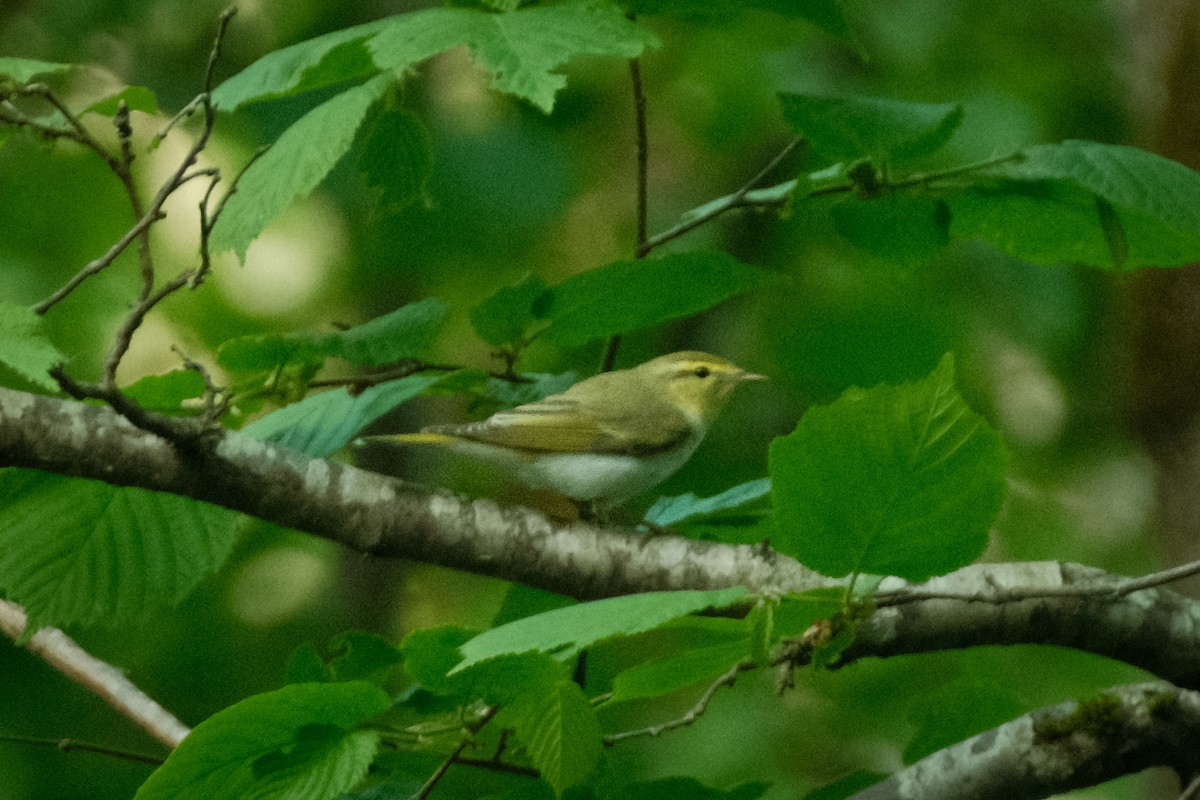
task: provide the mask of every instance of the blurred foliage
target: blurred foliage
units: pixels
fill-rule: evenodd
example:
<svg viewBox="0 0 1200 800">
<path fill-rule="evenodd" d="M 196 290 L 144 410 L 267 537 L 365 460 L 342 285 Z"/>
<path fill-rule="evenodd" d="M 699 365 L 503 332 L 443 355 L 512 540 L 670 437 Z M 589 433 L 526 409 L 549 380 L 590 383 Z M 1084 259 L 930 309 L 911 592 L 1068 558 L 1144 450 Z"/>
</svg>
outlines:
<svg viewBox="0 0 1200 800">
<path fill-rule="evenodd" d="M 787 286 L 752 292 L 682 322 L 665 320 L 624 340 L 618 361 L 623 367 L 678 348 L 712 350 L 774 379 L 757 397 L 732 404 L 698 455 L 658 493 L 712 495 L 766 474 L 768 441 L 793 429 L 804 408 L 833 400 L 849 387 L 923 379 L 953 349 L 964 394 L 1002 433 L 1012 453 L 1008 494 L 987 558 L 1078 560 L 1126 574 L 1154 568 L 1157 549 L 1146 533 L 1152 490 L 1148 466 L 1121 428 L 1117 346 L 1112 337 L 1115 274 L 1069 265 L 1036 267 L 976 241 L 914 241 L 897 263 L 866 239 L 840 236 L 861 217 L 854 201 L 796 203 L 787 215 L 736 213 L 691 234 L 670 249 L 712 248 L 788 276 Z M 634 254 L 634 139 L 628 69 L 619 58 L 573 61 L 552 115 L 487 89 L 488 80 L 459 49 L 416 67 L 398 100 L 426 125 L 430 174 L 399 203 L 343 162 L 310 198 L 295 203 L 249 248 L 244 266 L 224 257 L 204 289 L 176 296 L 147 321 L 121 371 L 123 384 L 181 366 L 170 345 L 211 366 L 223 341 L 252 334 L 269 343 L 300 330 L 313 341 L 431 296 L 446 302 L 450 315 L 430 357 L 478 368 L 503 368 L 473 331 L 469 311 L 531 273 L 549 285 Z M 988 158 L 1026 144 L 1074 139 L 1126 144 L 1131 137 L 1127 40 L 1111 5 L 1091 1 L 857 0 L 846 5 L 855 43 L 840 40 L 803 21 L 759 9 L 718 20 L 700 14 L 646 18 L 663 45 L 643 58 L 650 137 L 650 232 L 665 229 L 685 211 L 737 189 L 791 137 L 775 93 L 860 94 L 964 107 L 949 153 L 961 161 Z M 244 533 L 231 561 L 174 610 L 151 613 L 135 628 L 70 630 L 190 724 L 285 681 L 289 652 L 353 627 L 397 639 L 409 629 L 439 624 L 485 627 L 504 597 L 502 583 L 420 565 L 372 562 L 319 541 L 256 523 Z M 714 704 L 702 724 L 622 747 L 629 774 L 650 779 L 687 774 L 712 787 L 770 782 L 765 798 L 795 796 L 858 769 L 885 773 L 930 744 L 929 719 L 906 717 L 915 686 L 940 703 L 987 684 L 998 688 L 987 706 L 1019 712 L 1138 675 L 1134 670 L 1077 653 L 1018 647 L 864 663 L 831 673 L 805 673 L 797 690 L 776 699 L 765 675 L 748 676 Z M 101 67 L 72 78 L 72 92 L 128 83 L 151 87 L 168 115 L 197 93 L 222 0 L 41 3 L 17 0 L 0 5 L 0 54 Z M 13 136 L 0 147 L 0 299 L 25 306 L 43 299 L 122 233 L 131 220 L 119 187 L 98 160 L 79 149 Z M 0 673 L 7 677 L 0 734 L 77 738 L 145 752 L 155 749 L 142 733 L 21 649 L 0 645 Z M 2 800 L 130 797 L 149 771 L 142 765 L 0 741 Z M 416 7 L 404 2 L 299 2 L 245 6 L 232 26 L 218 80 L 282 46 Z M 94 375 L 136 285 L 131 254 L 43 319 L 43 327 L 78 375 Z M 209 158 L 230 170 L 329 94 L 255 105 L 220 121 Z M 195 196 L 175 204 L 154 237 L 160 262 L 171 274 L 195 252 Z M 567 349 L 539 339 L 521 356 L 524 370 L 591 374 L 601 361 L 600 343 Z M 597 648 L 587 669 L 601 683 L 626 664 L 687 633 L 666 631 Z M 680 691 L 653 705 L 626 704 L 605 712 L 606 728 L 630 728 L 682 712 L 695 700 Z M 433 398 L 385 417 L 378 429 L 399 430 L 462 412 L 452 401 Z M 413 453 L 365 454 L 376 467 L 441 482 L 448 476 Z M 144 186 L 155 186 L 173 146 L 170 140 L 138 166 Z M 1079 796 L 1142 797 L 1143 784 L 1132 778 Z M 763 184 L 823 165 L 797 154 Z M 135 111 L 134 128 L 142 142 L 166 122 Z M 375 125 L 405 126 L 400 116 Z"/>
</svg>

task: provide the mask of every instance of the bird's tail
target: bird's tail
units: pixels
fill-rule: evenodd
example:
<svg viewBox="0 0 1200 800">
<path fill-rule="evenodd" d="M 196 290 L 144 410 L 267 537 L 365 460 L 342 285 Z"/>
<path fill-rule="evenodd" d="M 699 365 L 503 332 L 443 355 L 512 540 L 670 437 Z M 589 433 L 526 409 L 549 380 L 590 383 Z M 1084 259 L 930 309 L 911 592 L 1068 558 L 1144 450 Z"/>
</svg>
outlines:
<svg viewBox="0 0 1200 800">
<path fill-rule="evenodd" d="M 367 442 L 381 442 L 399 445 L 420 444 L 446 444 L 454 442 L 456 438 L 448 434 L 429 432 L 410 433 L 383 435 L 375 435 L 359 437 L 355 441 L 355 445 L 361 445 Z"/>
</svg>

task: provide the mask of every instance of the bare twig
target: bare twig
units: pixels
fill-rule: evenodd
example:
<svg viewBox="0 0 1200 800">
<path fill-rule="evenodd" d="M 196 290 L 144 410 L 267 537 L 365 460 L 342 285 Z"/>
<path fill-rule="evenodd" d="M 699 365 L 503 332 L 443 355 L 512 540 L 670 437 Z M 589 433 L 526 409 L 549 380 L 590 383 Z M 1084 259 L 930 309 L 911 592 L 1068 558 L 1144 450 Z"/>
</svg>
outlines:
<svg viewBox="0 0 1200 800">
<path fill-rule="evenodd" d="M 781 164 L 804 140 L 799 136 L 789 142 L 769 163 L 736 191 L 719 202 L 710 204 L 703 213 L 687 216 L 676 225 L 648 239 L 644 245 L 645 252 L 648 253 L 733 209 L 743 207 L 748 194 L 753 190 L 755 186 Z"/>
<path fill-rule="evenodd" d="M 136 723 L 167 747 L 174 748 L 190 732 L 187 727 L 130 681 L 121 670 L 91 655 L 60 630 L 53 628 L 42 628 L 31 636 L 24 645 L 70 679 L 82 685 L 105 700 L 119 712 Z M 24 609 L 12 602 L 0 600 L 0 630 L 15 641 L 21 642 L 28 622 Z"/>
<path fill-rule="evenodd" d="M 710 684 L 694 705 L 681 717 L 658 724 L 642 728 L 619 732 L 605 736 L 603 741 L 606 746 L 610 746 L 619 741 L 640 736 L 657 737 L 666 731 L 691 725 L 706 711 L 713 698 L 722 687 L 733 687 L 740 672 L 755 669 L 757 665 L 750 661 L 742 661 L 732 667 Z"/>
<path fill-rule="evenodd" d="M 67 752 L 75 750 L 94 753 L 121 759 L 153 765 L 160 765 L 165 761 L 162 757 L 122 750 L 69 738 L 57 739 L 49 738 L 20 736 L 0 734 L 0 741 L 44 747 L 51 747 Z"/>
<path fill-rule="evenodd" d="M 475 740 L 475 736 L 493 719 L 500 710 L 500 706 L 488 706 L 482 712 L 475 723 L 467 728 L 467 732 L 447 758 L 442 762 L 414 797 L 418 800 L 423 800 L 427 798 L 452 765 L 457 762 L 463 750 Z"/>
</svg>

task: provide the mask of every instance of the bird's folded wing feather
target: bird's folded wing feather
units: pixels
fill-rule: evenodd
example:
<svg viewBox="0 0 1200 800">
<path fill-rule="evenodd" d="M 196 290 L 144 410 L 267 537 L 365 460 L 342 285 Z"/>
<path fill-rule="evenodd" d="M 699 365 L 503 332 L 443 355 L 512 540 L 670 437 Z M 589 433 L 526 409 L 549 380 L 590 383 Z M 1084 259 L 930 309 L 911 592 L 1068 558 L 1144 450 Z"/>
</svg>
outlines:
<svg viewBox="0 0 1200 800">
<path fill-rule="evenodd" d="M 464 439 L 506 447 L 531 453 L 552 453 L 583 452 L 587 453 L 648 455 L 670 449 L 686 439 L 691 433 L 686 420 L 681 415 L 676 424 L 657 425 L 651 430 L 623 412 L 618 402 L 600 414 L 581 413 L 578 402 L 566 395 L 555 395 L 539 401 L 499 412 L 486 420 L 470 424 L 431 426 L 427 431 L 452 435 Z"/>
</svg>

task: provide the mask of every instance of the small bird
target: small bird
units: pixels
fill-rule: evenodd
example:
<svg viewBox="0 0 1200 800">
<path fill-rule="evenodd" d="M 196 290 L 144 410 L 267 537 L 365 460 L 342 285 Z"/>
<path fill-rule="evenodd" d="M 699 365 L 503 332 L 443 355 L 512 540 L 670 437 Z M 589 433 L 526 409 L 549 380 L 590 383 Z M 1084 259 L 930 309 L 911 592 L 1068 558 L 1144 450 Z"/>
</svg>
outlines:
<svg viewBox="0 0 1200 800">
<path fill-rule="evenodd" d="M 579 382 L 565 392 L 497 413 L 484 420 L 468 424 L 428 426 L 418 433 L 365 437 L 390 443 L 441 445 L 501 467 L 529 488 L 550 488 L 580 504 L 581 516 L 611 508 L 666 479 L 690 458 L 735 387 L 744 381 L 765 380 L 764 376 L 751 373 L 722 358 L 698 351 L 682 351 L 659 357 L 630 369 L 599 374 Z"/>
</svg>

